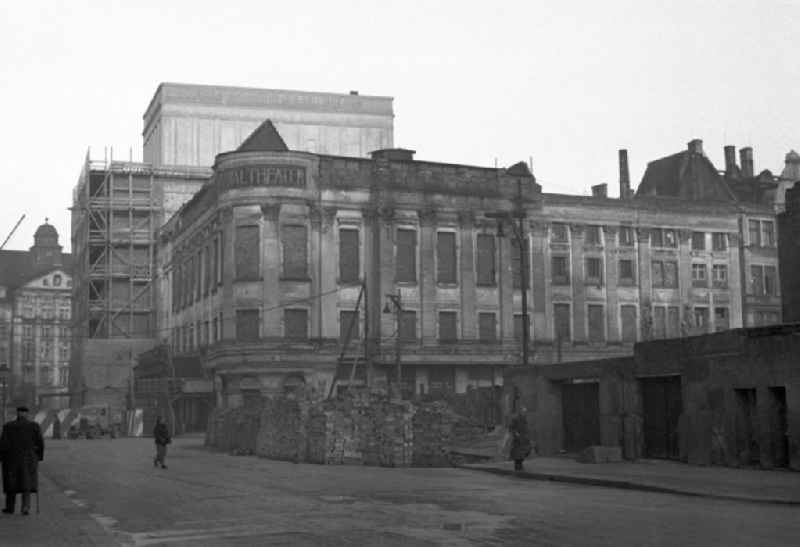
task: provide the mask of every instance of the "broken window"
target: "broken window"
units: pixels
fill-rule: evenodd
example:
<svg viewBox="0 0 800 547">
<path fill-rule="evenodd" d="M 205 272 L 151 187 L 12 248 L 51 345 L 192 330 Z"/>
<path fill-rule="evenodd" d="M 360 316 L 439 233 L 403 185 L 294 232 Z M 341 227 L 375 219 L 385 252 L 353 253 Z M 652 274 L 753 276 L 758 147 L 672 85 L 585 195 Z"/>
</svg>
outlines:
<svg viewBox="0 0 800 547">
<path fill-rule="evenodd" d="M 307 230 L 305 226 L 297 225 L 282 225 L 281 230 L 283 253 L 283 274 L 284 278 L 295 280 L 308 280 L 307 236 Z"/>
<path fill-rule="evenodd" d="M 237 226 L 235 236 L 236 238 L 234 251 L 235 253 L 235 276 L 237 280 L 258 280 L 260 275 L 259 266 L 260 228 L 256 225 L 247 225 L 245 226 Z"/>
<path fill-rule="evenodd" d="M 476 282 L 478 286 L 493 286 L 496 284 L 495 271 L 495 236 L 491 234 L 477 234 L 477 243 L 476 264 L 477 278 Z"/>
<path fill-rule="evenodd" d="M 416 250 L 417 242 L 416 231 L 411 229 L 398 229 L 396 235 L 396 282 L 403 282 L 416 283 L 417 279 L 416 264 Z"/>
<path fill-rule="evenodd" d="M 457 283 L 456 270 L 456 244 L 454 232 L 437 232 L 437 282 L 442 283 Z"/>
<path fill-rule="evenodd" d="M 621 226 L 619 232 L 619 246 L 634 246 L 634 234 L 632 226 Z"/>
<path fill-rule="evenodd" d="M 355 229 L 339 229 L 339 283 L 358 283 L 360 272 L 359 249 L 359 232 Z"/>
<path fill-rule="evenodd" d="M 751 289 L 750 294 L 760 296 L 765 294 L 764 289 L 764 277 L 763 266 L 757 265 L 751 265 Z"/>
</svg>

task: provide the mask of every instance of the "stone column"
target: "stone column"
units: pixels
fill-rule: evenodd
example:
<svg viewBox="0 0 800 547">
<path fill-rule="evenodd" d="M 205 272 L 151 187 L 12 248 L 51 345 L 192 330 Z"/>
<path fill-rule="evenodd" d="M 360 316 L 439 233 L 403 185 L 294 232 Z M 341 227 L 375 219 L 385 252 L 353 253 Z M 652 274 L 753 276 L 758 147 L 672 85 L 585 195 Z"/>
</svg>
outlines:
<svg viewBox="0 0 800 547">
<path fill-rule="evenodd" d="M 510 233 L 506 233 L 505 237 L 497 237 L 496 241 L 498 250 L 498 269 L 497 267 L 499 305 L 497 318 L 500 326 L 499 339 L 504 339 L 507 337 L 513 337 L 513 275 L 511 255 L 511 246 L 516 244 L 511 226 L 505 229 Z M 480 334 L 476 331 L 476 337 Z"/>
<path fill-rule="evenodd" d="M 280 288 L 281 264 L 281 257 L 279 235 L 279 228 L 280 204 L 262 204 L 262 259 L 262 324 L 261 335 L 265 337 L 280 337 L 282 333 L 281 323 L 282 317 L 282 310 L 278 308 L 281 299 Z"/>
<path fill-rule="evenodd" d="M 644 340 L 652 339 L 652 322 L 651 305 L 652 287 L 651 264 L 650 230 L 647 228 L 636 228 L 637 244 L 637 273 L 638 277 L 640 309 L 641 333 Z"/>
<path fill-rule="evenodd" d="M 729 259 L 727 263 L 728 269 L 729 311 L 730 315 L 730 328 L 740 328 L 745 326 L 744 310 L 742 304 L 744 291 L 746 291 L 746 279 L 742 279 L 743 272 L 740 267 L 740 241 L 741 235 L 737 233 L 728 233 L 728 245 Z"/>
<path fill-rule="evenodd" d="M 573 292 L 572 305 L 573 318 L 572 333 L 572 338 L 574 342 L 586 342 L 586 320 L 584 270 L 584 254 L 583 250 L 584 242 L 584 225 L 580 224 L 571 224 L 571 250 L 572 288 Z"/>
<path fill-rule="evenodd" d="M 459 213 L 460 241 L 459 274 L 461 314 L 460 320 L 461 334 L 462 339 L 474 339 L 477 330 L 476 303 L 475 253 L 474 246 L 474 214 L 470 211 Z"/>
<path fill-rule="evenodd" d="M 435 251 L 436 253 L 436 215 L 434 210 L 426 209 L 418 212 L 420 227 L 419 242 L 420 246 L 419 259 L 420 306 L 419 311 L 419 318 L 421 322 L 421 333 L 423 344 L 434 344 L 437 338 L 436 331 L 436 299 L 437 289 Z"/>
<path fill-rule="evenodd" d="M 621 342 L 620 323 L 618 317 L 618 272 L 619 268 L 618 263 L 619 259 L 617 251 L 617 240 L 618 226 L 603 225 L 605 250 L 606 304 L 607 342 Z"/>
<path fill-rule="evenodd" d="M 546 319 L 547 314 L 546 293 L 547 279 L 546 275 L 547 259 L 547 228 L 545 222 L 531 221 L 530 226 L 530 233 L 532 234 L 531 271 L 529 288 L 532 304 L 529 308 L 529 314 L 532 318 L 531 335 L 531 340 L 543 340 L 548 338 Z"/>
<path fill-rule="evenodd" d="M 336 218 L 337 208 L 322 208 L 322 216 L 320 230 L 320 248 L 317 255 L 318 265 L 320 294 L 324 295 L 319 298 L 318 316 L 319 326 L 314 332 L 324 338 L 337 338 L 339 334 L 337 327 L 337 307 L 338 295 L 335 291 L 337 287 L 337 281 L 339 274 L 338 267 L 338 251 L 337 247 L 338 237 L 336 225 Z M 365 229 L 361 228 L 360 235 L 361 244 L 363 245 Z M 363 325 L 359 325 L 359 331 L 363 336 Z M 364 264 L 359 262 L 363 272 Z M 337 256 L 337 260 L 331 260 L 333 256 Z"/>
<path fill-rule="evenodd" d="M 220 325 L 222 339 L 235 339 L 235 308 L 233 284 L 235 273 L 235 248 L 235 228 L 233 210 L 231 206 L 221 210 L 221 238 L 222 250 L 220 258 L 222 262 L 222 321 Z"/>
</svg>

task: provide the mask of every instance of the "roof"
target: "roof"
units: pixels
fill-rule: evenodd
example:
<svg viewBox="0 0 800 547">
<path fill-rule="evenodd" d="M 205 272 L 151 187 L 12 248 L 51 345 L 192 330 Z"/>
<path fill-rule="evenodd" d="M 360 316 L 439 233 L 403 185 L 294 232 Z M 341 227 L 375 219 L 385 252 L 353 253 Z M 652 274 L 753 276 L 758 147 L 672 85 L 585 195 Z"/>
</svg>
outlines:
<svg viewBox="0 0 800 547">
<path fill-rule="evenodd" d="M 237 148 L 236 152 L 285 152 L 289 150 L 284 141 L 271 121 L 267 119 L 247 137 L 241 145 Z"/>
<path fill-rule="evenodd" d="M 533 176 L 527 164 L 521 161 L 513 165 L 507 169 L 506 173 L 511 176 L 522 177 L 533 177 Z"/>
<path fill-rule="evenodd" d="M 736 201 L 736 197 L 712 164 L 704 155 L 687 151 L 682 152 L 652 161 L 648 165 L 636 193 L 637 196 L 668 196 L 691 200 Z"/>
<path fill-rule="evenodd" d="M 23 285 L 30 280 L 34 278 L 60 268 L 70 273 L 72 269 L 72 254 L 62 254 L 62 265 L 46 265 L 39 268 L 34 267 L 33 262 L 32 255 L 29 251 L 7 250 L 2 250 L 0 253 L 0 285 L 13 289 Z"/>
<path fill-rule="evenodd" d="M 58 239 L 58 235 L 57 231 L 54 226 L 46 222 L 37 228 L 34 238 L 39 239 L 43 237 L 49 237 L 53 238 Z"/>
</svg>

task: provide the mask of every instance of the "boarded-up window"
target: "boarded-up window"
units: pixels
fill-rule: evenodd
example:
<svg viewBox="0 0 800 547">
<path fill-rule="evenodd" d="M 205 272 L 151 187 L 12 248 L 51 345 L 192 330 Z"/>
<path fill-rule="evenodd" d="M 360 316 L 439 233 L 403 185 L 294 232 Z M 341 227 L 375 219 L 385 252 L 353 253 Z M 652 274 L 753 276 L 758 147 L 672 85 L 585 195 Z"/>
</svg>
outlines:
<svg viewBox="0 0 800 547">
<path fill-rule="evenodd" d="M 255 309 L 236 310 L 236 339 L 242 341 L 254 341 L 259 339 L 259 310 Z"/>
<path fill-rule="evenodd" d="M 479 340 L 483 342 L 491 342 L 496 341 L 497 337 L 496 328 L 496 317 L 494 313 L 487 312 L 483 312 L 478 315 L 479 323 Z"/>
<path fill-rule="evenodd" d="M 417 282 L 416 265 L 416 231 L 408 229 L 398 229 L 396 236 L 396 281 L 401 282 Z"/>
<path fill-rule="evenodd" d="M 512 239 L 511 248 L 512 276 L 514 289 L 521 289 L 523 280 L 522 273 L 522 257 L 520 253 L 520 248 L 519 243 L 516 238 Z M 523 241 L 524 251 L 524 263 L 527 271 L 530 267 L 530 258 L 527 241 Z M 529 287 L 528 278 L 526 275 L 526 287 Z"/>
<path fill-rule="evenodd" d="M 604 307 L 601 305 L 588 305 L 588 334 L 589 342 L 593 342 L 596 343 L 605 341 L 605 334 Z"/>
<path fill-rule="evenodd" d="M 355 283 L 359 281 L 360 266 L 359 255 L 359 232 L 355 229 L 339 229 L 339 281 L 342 283 Z"/>
<path fill-rule="evenodd" d="M 679 307 L 675 306 L 670 306 L 667 311 L 668 315 L 667 319 L 667 336 L 671 338 L 680 336 L 680 312 Z"/>
<path fill-rule="evenodd" d="M 482 286 L 494 286 L 496 282 L 495 271 L 495 236 L 490 234 L 478 234 L 477 239 L 476 267 L 477 273 L 477 285 Z"/>
<path fill-rule="evenodd" d="M 416 311 L 402 311 L 399 315 L 398 335 L 400 340 L 409 341 L 416 340 L 417 336 L 416 315 Z"/>
<path fill-rule="evenodd" d="M 569 264 L 569 258 L 566 256 L 553 256 L 551 260 L 552 268 L 551 276 L 553 285 L 569 285 L 570 281 Z"/>
<path fill-rule="evenodd" d="M 307 265 L 307 230 L 305 226 L 293 225 L 283 225 L 281 230 L 283 253 L 283 274 L 285 278 L 299 280 L 305 280 L 308 278 Z"/>
<path fill-rule="evenodd" d="M 235 256 L 235 276 L 237 280 L 257 280 L 259 277 L 259 264 L 260 230 L 259 226 L 252 225 L 236 227 Z"/>
<path fill-rule="evenodd" d="M 653 337 L 656 339 L 661 339 L 666 338 L 666 308 L 660 306 L 653 309 Z"/>
<path fill-rule="evenodd" d="M 456 248 L 455 233 L 451 232 L 437 232 L 437 282 L 442 283 L 457 283 L 456 272 Z"/>
<path fill-rule="evenodd" d="M 571 340 L 571 328 L 570 305 L 565 303 L 554 304 L 554 333 L 556 340 L 567 341 Z"/>
<path fill-rule="evenodd" d="M 450 342 L 455 340 L 458 338 L 457 333 L 457 313 L 453 311 L 447 311 L 443 312 L 439 312 L 439 340 L 446 342 Z"/>
<path fill-rule="evenodd" d="M 637 313 L 636 306 L 630 305 L 622 305 L 620 313 L 621 313 L 622 341 L 626 343 L 635 343 L 637 340 Z"/>
<path fill-rule="evenodd" d="M 341 310 L 339 315 L 340 325 L 340 340 L 344 343 L 347 339 L 349 331 L 349 339 L 354 340 L 360 337 L 358 311 Z"/>
<path fill-rule="evenodd" d="M 297 339 L 304 339 L 308 338 L 308 311 L 304 309 L 284 309 L 284 330 L 286 338 Z"/>
</svg>

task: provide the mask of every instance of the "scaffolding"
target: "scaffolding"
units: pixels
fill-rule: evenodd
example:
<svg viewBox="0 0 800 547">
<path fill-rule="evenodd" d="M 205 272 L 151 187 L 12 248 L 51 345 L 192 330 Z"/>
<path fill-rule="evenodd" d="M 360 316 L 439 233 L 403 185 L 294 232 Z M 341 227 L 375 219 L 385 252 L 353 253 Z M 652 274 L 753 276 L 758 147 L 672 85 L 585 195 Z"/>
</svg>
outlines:
<svg viewBox="0 0 800 547">
<path fill-rule="evenodd" d="M 106 338 L 149 338 L 153 336 L 154 316 L 153 269 L 155 246 L 155 232 L 160 205 L 155 198 L 153 170 L 148 164 L 114 161 L 113 152 L 101 161 L 93 161 L 88 152 L 73 197 L 72 220 L 72 246 L 74 257 L 73 289 L 75 306 L 74 331 L 79 339 Z"/>
</svg>

